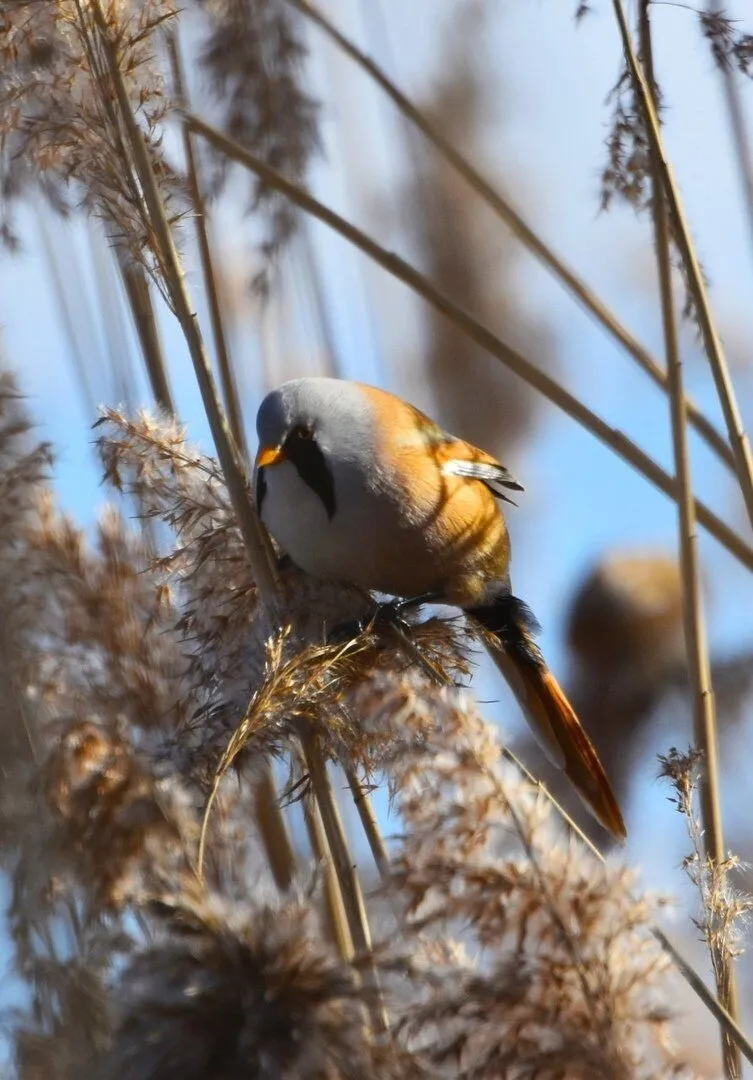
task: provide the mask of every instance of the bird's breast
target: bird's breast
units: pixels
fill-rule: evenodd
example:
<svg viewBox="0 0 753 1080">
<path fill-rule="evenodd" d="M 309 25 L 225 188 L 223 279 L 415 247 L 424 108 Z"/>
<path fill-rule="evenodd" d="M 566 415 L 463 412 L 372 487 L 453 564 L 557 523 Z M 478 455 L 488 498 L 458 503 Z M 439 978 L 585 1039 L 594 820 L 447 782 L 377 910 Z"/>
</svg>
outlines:
<svg viewBox="0 0 753 1080">
<path fill-rule="evenodd" d="M 478 481 L 456 481 L 432 491 L 419 487 L 413 494 L 385 483 L 371 484 L 355 470 L 342 465 L 334 471 L 334 512 L 330 515 L 321 498 L 304 480 L 291 462 L 281 462 L 264 470 L 264 494 L 261 505 L 261 518 L 275 540 L 300 568 L 316 577 L 347 582 L 364 588 L 398 596 L 414 596 L 441 591 L 456 603 L 475 603 L 486 583 L 507 573 L 508 552 L 505 524 L 492 496 Z"/>
</svg>

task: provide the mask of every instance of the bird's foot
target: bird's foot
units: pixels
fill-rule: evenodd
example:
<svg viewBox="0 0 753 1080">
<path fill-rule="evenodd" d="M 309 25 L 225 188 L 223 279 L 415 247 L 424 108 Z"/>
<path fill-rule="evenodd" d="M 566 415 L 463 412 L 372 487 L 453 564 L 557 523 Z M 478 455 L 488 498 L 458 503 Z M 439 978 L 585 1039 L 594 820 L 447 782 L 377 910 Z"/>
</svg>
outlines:
<svg viewBox="0 0 753 1080">
<path fill-rule="evenodd" d="M 378 635 L 395 628 L 404 634 L 410 633 L 411 625 L 407 617 L 408 613 L 416 610 L 425 603 L 436 602 L 437 598 L 432 593 L 416 597 L 393 600 L 376 604 L 372 611 L 357 619 L 347 621 L 335 627 L 328 636 L 328 643 L 343 642 L 370 630 Z"/>
</svg>

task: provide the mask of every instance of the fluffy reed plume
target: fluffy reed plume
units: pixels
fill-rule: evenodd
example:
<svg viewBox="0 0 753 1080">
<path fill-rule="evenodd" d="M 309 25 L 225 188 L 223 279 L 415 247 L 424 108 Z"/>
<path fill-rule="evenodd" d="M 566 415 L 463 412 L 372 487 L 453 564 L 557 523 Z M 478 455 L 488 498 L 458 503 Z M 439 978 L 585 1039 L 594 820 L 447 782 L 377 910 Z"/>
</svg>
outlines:
<svg viewBox="0 0 753 1080">
<path fill-rule="evenodd" d="M 221 109 L 221 126 L 238 142 L 251 148 L 271 166 L 295 180 L 302 179 L 310 159 L 319 149 L 317 105 L 302 86 L 302 69 L 307 54 L 294 13 L 284 0 L 196 0 L 209 22 L 209 30 L 201 48 L 201 63 L 211 78 Z M 267 234 L 262 245 L 263 254 L 271 258 L 295 231 L 296 215 L 289 203 L 267 187 L 261 179 L 252 181 L 252 207 L 263 207 L 267 218 Z M 216 163 L 221 175 L 227 167 L 227 159 L 219 158 Z M 258 278 L 258 285 L 264 285 L 264 278 Z"/>
<path fill-rule="evenodd" d="M 627 67 L 623 64 L 620 74 L 607 99 L 612 108 L 611 128 L 607 140 L 607 163 L 602 174 L 602 207 L 607 208 L 614 199 L 622 199 L 639 210 L 649 209 L 651 200 L 650 191 L 651 166 L 649 145 L 644 120 Z M 721 69 L 735 68 L 743 74 L 749 76 L 753 75 L 753 34 L 747 32 L 724 10 L 713 10 L 704 6 L 688 8 L 697 18 L 702 34 L 709 43 L 715 61 Z M 587 14 L 589 9 L 582 4 L 578 15 Z M 662 98 L 657 86 L 658 103 L 661 110 Z"/>
<path fill-rule="evenodd" d="M 698 792 L 703 755 L 691 748 L 685 755 L 673 747 L 666 756 L 659 756 L 660 776 L 668 780 L 674 791 L 672 799 L 677 809 L 684 817 L 692 849 L 683 861 L 683 869 L 698 892 L 701 909 L 700 916 L 694 921 L 707 945 L 715 977 L 722 995 L 725 989 L 725 973 L 733 970 L 733 962 L 744 952 L 743 943 L 753 909 L 753 896 L 743 892 L 732 883 L 741 867 L 739 860 L 731 854 L 719 861 L 706 854 L 698 806 L 699 797 Z"/>
<path fill-rule="evenodd" d="M 546 368 L 554 365 L 554 341 L 539 311 L 535 319 L 527 314 L 518 278 L 521 247 L 514 237 L 498 224 L 464 180 L 431 148 L 419 141 L 411 144 L 411 159 L 416 165 L 409 191 L 410 227 L 414 231 L 421 258 L 429 277 L 448 295 L 468 309 L 512 345 Z M 450 430 L 502 455 L 528 430 L 537 399 L 535 393 L 437 312 L 427 309 L 423 366 L 430 375 L 436 414 Z M 489 65 L 484 59 L 485 9 L 477 4 L 463 6 L 448 24 L 439 77 L 424 111 L 428 118 L 458 150 L 474 161 L 479 161 L 485 125 L 489 123 L 499 95 L 491 89 Z"/>
<path fill-rule="evenodd" d="M 635 881 L 623 867 L 603 865 L 569 843 L 538 790 L 503 761 L 496 731 L 481 719 L 472 700 L 464 692 L 430 689 L 410 675 L 400 680 L 382 676 L 363 688 L 360 701 L 371 728 L 390 739 L 384 762 L 406 828 L 392 867 L 390 885 L 401 905 L 408 935 L 398 946 L 387 947 L 386 969 L 400 973 L 414 989 L 400 1009 L 395 1028 L 422 1056 L 432 1074 L 444 1069 L 459 1077 L 617 1078 L 680 1075 L 684 1070 L 669 1037 L 668 980 L 665 961 L 649 933 L 652 901 L 630 895 Z"/>
<path fill-rule="evenodd" d="M 699 10 L 697 14 L 703 35 L 709 42 L 713 56 L 718 66 L 724 70 L 735 69 L 746 76 L 753 77 L 753 33 L 744 31 L 736 20 L 732 18 L 723 10 Z"/>
<path fill-rule="evenodd" d="M 132 421 L 110 410 L 104 416 L 106 426 L 98 444 L 108 481 L 135 493 L 146 516 L 159 519 L 168 530 L 163 549 L 154 563 L 166 591 L 175 588 L 181 608 L 175 626 L 182 639 L 188 686 L 201 688 L 199 699 L 186 713 L 176 754 L 190 757 L 194 767 L 214 763 L 248 706 L 254 687 L 268 666 L 265 644 L 268 627 L 255 624 L 256 594 L 248 559 L 217 464 L 186 445 L 182 429 L 172 421 L 156 421 L 145 413 Z M 285 576 L 290 613 L 300 632 L 321 641 L 322 627 L 353 619 L 365 611 L 364 598 L 339 587 L 313 589 L 294 569 Z"/>
<path fill-rule="evenodd" d="M 175 15 L 172 0 L 105 0 L 101 4 L 106 30 L 98 26 L 94 6 L 86 0 L 4 0 L 0 5 L 0 188 L 3 206 L 2 237 L 12 245 L 18 241 L 10 215 L 14 202 L 38 188 L 59 212 L 68 212 L 79 205 L 103 219 L 107 231 L 129 257 L 154 271 L 157 265 L 151 247 L 151 232 L 111 84 L 104 38 L 105 31 L 114 46 L 130 102 L 142 130 L 168 211 L 174 220 L 182 210 L 179 185 L 161 147 L 163 119 L 167 106 L 162 75 L 156 57 L 156 31 Z"/>
<path fill-rule="evenodd" d="M 212 1075 L 234 1080 L 250 1077 L 322 1080 L 369 1080 L 373 1077 L 421 1076 L 420 1069 L 404 1070 L 396 1048 L 374 1042 L 363 1022 L 363 993 L 356 971 L 339 963 L 320 943 L 306 906 L 296 903 L 270 908 L 251 902 L 231 907 L 216 900 L 174 911 L 171 933 L 133 958 L 119 989 L 120 1017 L 113 1043 L 96 1075 L 131 1080 L 166 1080 L 171 1077 L 200 1080 Z"/>
<path fill-rule="evenodd" d="M 31 641 L 39 625 L 44 625 L 44 596 L 31 588 L 24 571 L 28 564 L 28 550 L 21 537 L 34 519 L 37 495 L 44 489 L 51 461 L 49 445 L 33 442 L 30 422 L 21 404 L 15 381 L 9 374 L 3 372 L 0 376 L 0 554 L 3 570 L 0 576 L 0 673 L 6 690 L 0 710 L 3 752 L 0 768 L 0 853 L 4 859 L 16 844 L 18 832 L 31 810 L 26 785 L 34 770 L 37 747 L 34 725 L 35 707 L 24 692 L 32 673 Z"/>
<path fill-rule="evenodd" d="M 601 176 L 601 209 L 608 209 L 614 201 L 627 203 L 640 215 L 653 215 L 651 142 L 641 101 L 626 59 L 623 55 L 619 76 L 605 99 L 611 110 L 609 133 L 606 140 L 607 161 Z M 699 300 L 687 259 L 683 257 L 677 222 L 671 214 L 668 223 L 672 267 L 682 284 L 683 292 L 682 313 L 684 318 L 698 322 L 698 306 Z M 657 117 L 662 122 L 665 103 L 659 79 L 652 74 L 651 92 Z M 644 51 L 646 45 L 641 34 L 636 34 L 638 61 L 645 73 L 646 58 Z M 700 272 L 705 283 L 705 274 L 699 262 Z"/>
</svg>

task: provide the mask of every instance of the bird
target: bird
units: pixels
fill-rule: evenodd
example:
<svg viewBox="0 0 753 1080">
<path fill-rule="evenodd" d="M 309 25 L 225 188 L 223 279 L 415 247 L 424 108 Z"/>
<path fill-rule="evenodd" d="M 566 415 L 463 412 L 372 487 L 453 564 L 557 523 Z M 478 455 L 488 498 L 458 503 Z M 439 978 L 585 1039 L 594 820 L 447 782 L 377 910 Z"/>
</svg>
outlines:
<svg viewBox="0 0 753 1080">
<path fill-rule="evenodd" d="M 594 817 L 619 841 L 627 837 L 623 817 L 597 752 L 534 640 L 540 628 L 528 606 L 513 594 L 510 575 L 511 546 L 502 504 L 524 488 L 495 457 L 448 433 L 413 405 L 394 394 L 361 382 L 329 377 L 305 377 L 284 382 L 265 396 L 258 409 L 256 424 L 259 445 L 253 475 L 256 506 L 262 522 L 283 553 L 303 571 L 319 579 L 340 582 L 404 601 L 449 605 L 461 609 L 479 631 L 492 658 L 510 686 L 543 751 L 565 775 Z"/>
</svg>

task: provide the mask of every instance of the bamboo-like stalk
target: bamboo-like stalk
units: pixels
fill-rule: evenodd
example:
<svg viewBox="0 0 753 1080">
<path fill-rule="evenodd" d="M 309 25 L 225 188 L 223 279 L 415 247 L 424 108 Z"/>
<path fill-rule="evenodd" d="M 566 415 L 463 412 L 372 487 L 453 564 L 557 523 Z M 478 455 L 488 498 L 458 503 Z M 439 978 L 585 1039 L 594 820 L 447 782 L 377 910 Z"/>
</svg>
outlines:
<svg viewBox="0 0 753 1080">
<path fill-rule="evenodd" d="M 385 878 L 389 865 L 389 854 L 379 826 L 377 818 L 370 800 L 352 764 L 345 764 L 344 769 L 348 784 L 377 868 L 381 876 Z"/>
<path fill-rule="evenodd" d="M 304 817 L 312 850 L 323 875 L 327 907 L 329 929 L 340 954 L 347 961 L 352 961 L 355 955 L 355 951 L 342 893 L 323 824 L 318 800 L 305 798 L 303 802 Z"/>
<path fill-rule="evenodd" d="M 243 462 L 220 404 L 196 314 L 192 308 L 183 270 L 179 260 L 144 140 L 133 114 L 99 0 L 94 0 L 94 13 L 103 41 L 125 129 L 129 139 L 135 167 L 159 249 L 158 253 L 175 312 L 186 339 L 220 462 L 244 541 L 261 601 L 274 611 L 277 606 L 277 574 L 268 539 L 254 510 Z M 277 800 L 267 799 L 267 808 L 277 805 Z"/>
<path fill-rule="evenodd" d="M 153 170 L 142 132 L 134 116 L 100 0 L 93 0 L 92 9 L 101 37 L 118 106 L 157 246 L 157 252 L 175 313 L 183 331 L 195 371 L 203 402 L 231 501 L 244 541 L 262 602 L 273 610 L 276 605 L 276 566 L 267 537 L 255 512 L 250 495 L 250 486 L 243 462 L 219 401 L 206 350 Z"/>
<path fill-rule="evenodd" d="M 339 31 L 323 13 L 307 0 L 287 1 L 327 34 L 333 42 L 367 73 L 394 103 L 399 111 L 420 131 L 442 156 L 535 256 L 620 344 L 659 387 L 667 391 L 667 374 L 650 354 L 619 321 L 617 317 L 562 258 L 548 245 L 511 205 L 443 135 L 439 129 L 402 93 L 382 68 Z M 688 397 L 687 408 L 689 419 L 700 435 L 730 469 L 735 470 L 735 459 L 726 438 Z"/>
<path fill-rule="evenodd" d="M 190 131 L 183 123 L 182 136 L 189 192 L 193 206 L 199 253 L 202 271 L 225 406 L 229 425 L 237 446 L 246 462 L 249 458 L 236 382 L 227 343 L 209 235 L 206 208 Z M 176 96 L 178 101 L 188 107 L 188 101 L 177 30 L 167 35 L 167 44 Z"/>
<path fill-rule="evenodd" d="M 699 998 L 706 1006 L 731 1040 L 749 1062 L 753 1065 L 753 1046 L 737 1022 L 717 999 L 711 994 L 703 980 L 682 955 L 659 927 L 653 927 L 652 931 L 653 935 Z"/>
<path fill-rule="evenodd" d="M 360 230 L 295 184 L 286 179 L 246 149 L 191 113 L 187 118 L 191 127 L 211 142 L 229 157 L 263 178 L 268 185 L 283 193 L 294 203 L 324 222 L 410 288 L 461 329 L 474 341 L 531 385 L 621 457 L 666 495 L 677 501 L 677 482 L 639 447 L 621 432 L 613 428 L 553 378 L 509 346 L 433 285 L 431 281 L 400 257 L 382 247 Z M 700 501 L 696 499 L 695 510 L 699 522 L 748 569 L 753 569 L 753 548 Z"/>
<path fill-rule="evenodd" d="M 183 124 L 182 134 L 189 192 L 193 206 L 199 252 L 228 424 L 237 447 L 246 463 L 249 458 L 236 382 L 228 349 L 208 230 L 205 204 L 190 132 Z M 279 802 L 279 795 L 271 764 L 266 761 L 254 783 L 254 802 L 257 821 L 276 884 L 281 891 L 287 890 L 294 880 L 296 859 L 288 829 Z M 187 103 L 184 73 L 176 31 L 167 35 L 167 44 L 177 100 Z M 344 945 L 336 932 L 343 919 L 338 919 L 336 891 L 325 872 L 325 887 L 329 911 L 338 945 Z"/>
<path fill-rule="evenodd" d="M 692 493 L 692 473 L 687 434 L 687 413 L 683 385 L 683 374 L 672 288 L 671 235 L 658 155 L 655 149 L 652 153 L 652 210 L 667 367 L 669 378 L 672 436 L 676 474 L 679 489 L 678 512 L 680 566 L 683 582 L 683 606 L 686 654 L 693 697 L 694 734 L 696 745 L 703 750 L 706 765 L 701 788 L 704 853 L 718 866 L 726 859 L 720 801 L 716 717 L 700 580 L 696 524 Z M 734 1019 L 740 1014 L 735 974 L 729 957 L 720 952 L 718 959 L 717 996 Z M 657 104 L 649 5 L 649 0 L 640 0 L 640 34 L 641 52 L 653 105 Z M 739 1050 L 722 1026 L 720 1030 L 725 1077 L 729 1080 L 739 1080 L 742 1068 Z"/>
<path fill-rule="evenodd" d="M 152 394 L 158 406 L 168 414 L 174 414 L 175 410 L 162 348 L 148 280 L 142 267 L 136 264 L 130 263 L 120 254 L 116 252 L 116 259 L 144 360 Z"/>
<path fill-rule="evenodd" d="M 378 977 L 374 965 L 368 959 L 371 949 L 371 939 L 364 899 L 357 870 L 351 857 L 343 824 L 326 766 L 326 760 L 320 744 L 315 735 L 305 732 L 302 738 L 302 747 L 312 785 L 322 816 L 322 821 L 339 879 L 355 952 L 366 961 L 370 984 L 374 992 L 374 999 L 369 1007 L 375 1030 L 383 1032 L 389 1030 L 389 1022 L 379 989 Z"/>
<path fill-rule="evenodd" d="M 619 28 L 629 72 L 644 116 L 649 144 L 655 157 L 673 227 L 674 237 L 682 257 L 696 309 L 701 333 L 727 427 L 728 437 L 734 454 L 738 479 L 750 521 L 753 525 L 753 459 L 724 353 L 711 310 L 706 287 L 692 240 L 683 205 L 664 146 L 657 113 L 645 75 L 637 58 L 625 13 L 621 0 L 613 0 L 613 7 Z"/>
<path fill-rule="evenodd" d="M 295 873 L 295 855 L 283 814 L 280 808 L 278 791 L 271 765 L 268 761 L 264 761 L 254 782 L 253 796 L 256 819 L 275 882 L 279 890 L 284 892 L 291 887 Z"/>
</svg>

